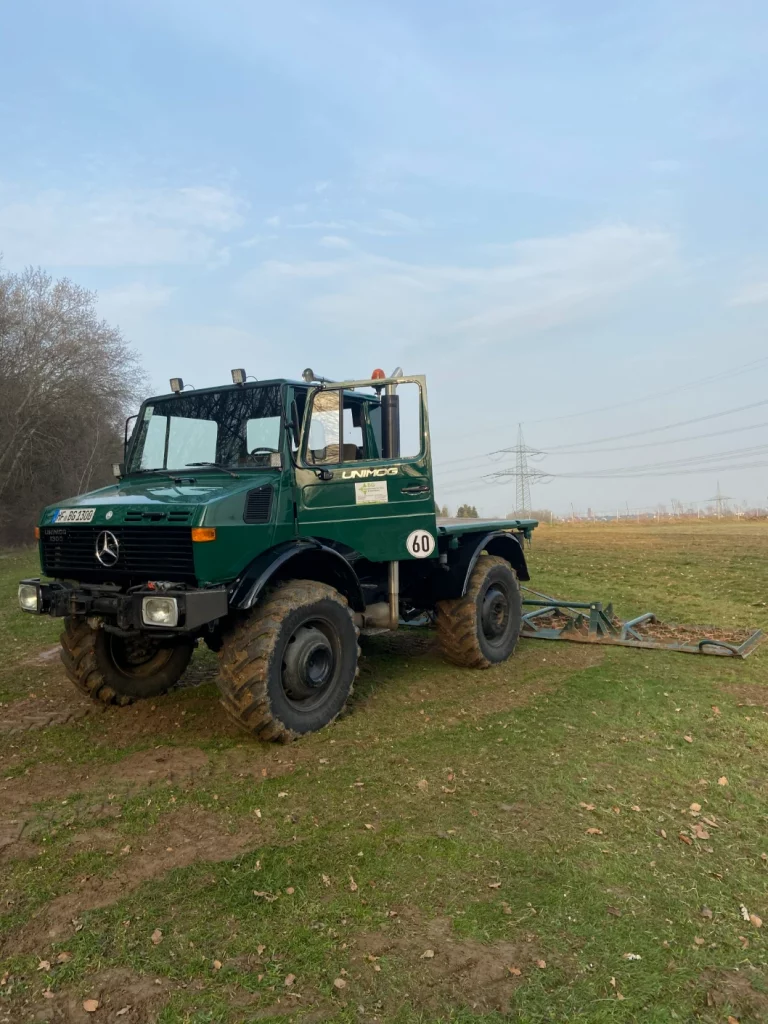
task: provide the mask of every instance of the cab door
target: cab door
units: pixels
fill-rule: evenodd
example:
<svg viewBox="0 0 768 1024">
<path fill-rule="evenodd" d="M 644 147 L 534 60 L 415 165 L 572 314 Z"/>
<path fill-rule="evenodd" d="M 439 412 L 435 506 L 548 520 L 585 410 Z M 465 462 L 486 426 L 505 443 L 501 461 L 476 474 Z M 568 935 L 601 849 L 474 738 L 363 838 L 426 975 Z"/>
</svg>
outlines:
<svg viewBox="0 0 768 1024">
<path fill-rule="evenodd" d="M 424 378 L 402 378 L 397 381 L 400 410 L 400 455 L 384 458 L 381 453 L 381 404 L 377 395 L 365 395 L 344 386 L 319 388 L 310 396 L 296 474 L 298 498 L 298 534 L 344 545 L 373 562 L 436 557 L 436 523 Z"/>
</svg>

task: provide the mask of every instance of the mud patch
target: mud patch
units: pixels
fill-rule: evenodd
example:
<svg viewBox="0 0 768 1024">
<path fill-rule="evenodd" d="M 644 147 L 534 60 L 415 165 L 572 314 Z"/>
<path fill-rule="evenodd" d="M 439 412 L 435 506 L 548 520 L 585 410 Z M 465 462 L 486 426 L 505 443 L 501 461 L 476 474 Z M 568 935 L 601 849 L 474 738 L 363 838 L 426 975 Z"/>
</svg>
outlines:
<svg viewBox="0 0 768 1024">
<path fill-rule="evenodd" d="M 44 998 L 27 1007 L 24 1012 L 24 1020 L 47 1022 L 51 1024 L 90 1024 L 100 1020 L 119 1021 L 123 1024 L 154 1024 L 162 1007 L 166 1003 L 173 986 L 167 979 L 139 975 L 127 969 L 118 968 L 106 970 L 84 981 L 75 992 L 68 990 L 54 993 L 51 999 Z M 82 1007 L 85 999 L 98 1001 L 98 1009 L 94 1012 L 88 1012 Z"/>
<path fill-rule="evenodd" d="M 104 707 L 80 695 L 71 683 L 54 677 L 37 685 L 35 694 L 0 707 L 0 734 L 10 736 L 27 731 L 67 724 L 104 711 Z"/>
<path fill-rule="evenodd" d="M 27 952 L 41 953 L 49 944 L 73 933 L 79 916 L 86 911 L 108 906 L 152 879 L 162 876 L 175 869 L 187 867 L 198 861 L 213 863 L 232 859 L 255 846 L 269 841 L 272 837 L 268 825 L 249 821 L 245 827 L 233 832 L 226 832 L 227 821 L 224 816 L 198 808 L 186 808 L 169 815 L 143 836 L 131 841 L 113 839 L 107 830 L 97 830 L 97 847 L 116 856 L 115 872 L 107 877 L 91 875 L 79 878 L 69 892 L 58 897 L 44 907 L 14 936 L 10 936 L 0 947 L 16 953 Z M 88 843 L 88 833 L 82 833 L 81 842 Z"/>
<path fill-rule="evenodd" d="M 398 995 L 410 1005 L 433 1012 L 454 1007 L 461 1007 L 480 1012 L 507 1012 L 516 988 L 539 969 L 536 961 L 541 959 L 532 934 L 520 942 L 503 941 L 487 944 L 459 937 L 454 933 L 451 919 L 446 917 L 425 922 L 414 912 L 404 910 L 388 930 L 359 936 L 356 940 L 354 961 L 361 981 L 376 994 L 378 974 L 375 970 L 379 960 L 392 961 L 396 971 L 387 971 L 387 985 L 391 986 L 394 974 L 399 978 Z"/>
<path fill-rule="evenodd" d="M 750 977 L 765 979 L 761 971 L 744 969 L 736 971 L 707 971 L 700 978 L 706 990 L 706 1005 L 719 1011 L 732 1013 L 745 1020 L 768 1021 L 768 994 L 753 987 Z"/>
</svg>

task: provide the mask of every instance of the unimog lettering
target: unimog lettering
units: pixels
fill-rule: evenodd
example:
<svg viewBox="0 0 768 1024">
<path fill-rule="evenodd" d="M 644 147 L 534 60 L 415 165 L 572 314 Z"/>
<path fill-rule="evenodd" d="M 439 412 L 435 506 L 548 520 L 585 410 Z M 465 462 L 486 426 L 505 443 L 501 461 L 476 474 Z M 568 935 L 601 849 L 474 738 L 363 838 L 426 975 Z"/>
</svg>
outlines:
<svg viewBox="0 0 768 1024">
<path fill-rule="evenodd" d="M 342 470 L 342 479 L 361 479 L 378 478 L 392 476 L 396 476 L 399 472 L 399 467 L 387 467 L 383 468 L 368 468 L 357 470 Z"/>
<path fill-rule="evenodd" d="M 533 520 L 495 521 L 438 519 L 424 377 L 376 371 L 370 379 L 344 382 L 324 380 L 305 369 L 302 380 L 250 381 L 243 369 L 232 371 L 233 385 L 186 390 L 180 377 L 171 379 L 171 393 L 146 400 L 141 407 L 110 486 L 48 506 L 39 518 L 38 535 L 42 577 L 21 580 L 17 597 L 24 612 L 63 617 L 62 659 L 67 676 L 82 694 L 100 703 L 121 706 L 163 694 L 178 683 L 199 643 L 219 654 L 218 686 L 225 711 L 256 738 L 284 742 L 325 727 L 342 712 L 358 670 L 358 635 L 397 629 L 407 623 L 433 621 L 444 657 L 455 664 L 482 669 L 506 660 L 514 650 L 523 621 L 519 580 L 528 580 L 522 542 L 537 524 Z"/>
</svg>

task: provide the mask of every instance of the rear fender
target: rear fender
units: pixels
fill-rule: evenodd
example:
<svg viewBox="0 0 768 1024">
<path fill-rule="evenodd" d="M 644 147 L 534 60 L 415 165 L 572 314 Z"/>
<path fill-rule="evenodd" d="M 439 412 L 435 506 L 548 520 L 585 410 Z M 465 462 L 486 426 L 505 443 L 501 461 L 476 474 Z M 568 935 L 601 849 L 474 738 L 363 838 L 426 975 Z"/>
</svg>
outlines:
<svg viewBox="0 0 768 1024">
<path fill-rule="evenodd" d="M 521 581 L 526 581 L 530 579 L 521 542 L 516 534 L 505 531 L 496 531 L 484 535 L 468 534 L 461 538 L 458 550 L 448 552 L 448 572 L 438 576 L 438 587 L 439 599 L 456 599 L 464 596 L 467 590 L 470 578 L 479 558 L 484 552 L 501 557 L 508 561 Z"/>
<path fill-rule="evenodd" d="M 361 613 L 366 608 L 359 581 L 349 562 L 334 549 L 313 541 L 295 540 L 278 546 L 258 556 L 235 582 L 230 595 L 230 607 L 246 611 L 254 605 L 268 585 L 284 579 L 308 579 L 329 584 L 345 596 L 351 608 Z"/>
</svg>

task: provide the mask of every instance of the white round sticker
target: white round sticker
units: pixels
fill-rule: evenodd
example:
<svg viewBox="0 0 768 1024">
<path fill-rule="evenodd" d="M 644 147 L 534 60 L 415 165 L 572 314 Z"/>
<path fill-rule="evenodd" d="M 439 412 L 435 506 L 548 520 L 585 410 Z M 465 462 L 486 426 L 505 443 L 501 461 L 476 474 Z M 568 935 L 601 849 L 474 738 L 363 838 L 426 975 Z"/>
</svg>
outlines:
<svg viewBox="0 0 768 1024">
<path fill-rule="evenodd" d="M 408 537 L 406 541 L 406 546 L 409 554 L 416 558 L 425 558 L 432 554 L 435 546 L 435 540 L 431 533 L 425 530 L 414 530 Z"/>
</svg>

